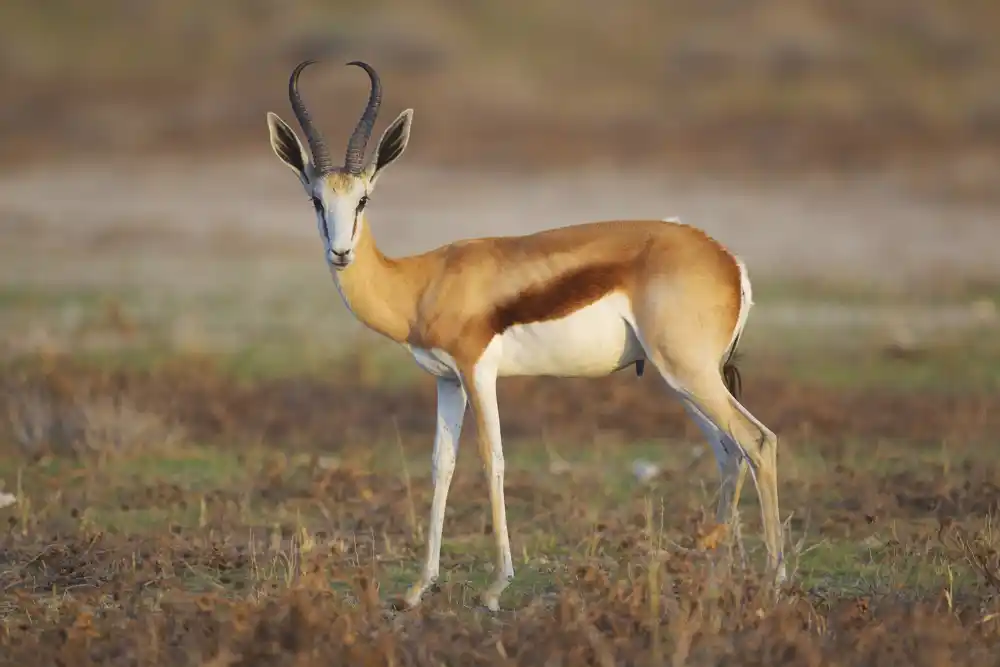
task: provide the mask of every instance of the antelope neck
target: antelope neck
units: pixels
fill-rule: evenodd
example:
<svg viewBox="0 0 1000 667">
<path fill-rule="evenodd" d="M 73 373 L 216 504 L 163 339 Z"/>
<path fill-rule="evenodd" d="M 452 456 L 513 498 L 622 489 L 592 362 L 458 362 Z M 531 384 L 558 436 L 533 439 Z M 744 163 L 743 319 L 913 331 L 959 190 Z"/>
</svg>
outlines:
<svg viewBox="0 0 1000 667">
<path fill-rule="evenodd" d="M 331 268 L 331 274 L 346 305 L 357 319 L 373 330 L 397 342 L 404 342 L 410 333 L 415 307 L 415 293 L 420 287 L 407 266 L 405 259 L 399 260 L 387 257 L 380 251 L 370 231 L 366 218 L 359 220 L 358 238 L 354 250 L 354 259 L 348 267 L 340 271 Z"/>
</svg>

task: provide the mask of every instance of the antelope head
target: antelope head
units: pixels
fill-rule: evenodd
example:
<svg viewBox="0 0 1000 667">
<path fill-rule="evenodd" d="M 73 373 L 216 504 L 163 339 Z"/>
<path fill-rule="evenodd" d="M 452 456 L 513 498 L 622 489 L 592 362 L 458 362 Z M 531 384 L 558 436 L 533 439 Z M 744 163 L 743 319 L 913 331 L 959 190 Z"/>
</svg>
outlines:
<svg viewBox="0 0 1000 667">
<path fill-rule="evenodd" d="M 378 74 L 369 64 L 355 60 L 347 64 L 363 68 L 369 76 L 371 89 L 367 105 L 348 142 L 343 166 L 335 166 L 325 142 L 309 115 L 298 89 L 298 79 L 303 69 L 317 61 L 305 60 L 294 69 L 289 80 L 289 99 L 296 118 L 305 135 L 309 148 L 307 152 L 290 126 L 271 111 L 267 115 L 271 147 L 281 161 L 295 172 L 314 208 L 327 262 L 338 271 L 347 268 L 355 258 L 355 249 L 364 220 L 363 213 L 382 170 L 400 156 L 408 143 L 413 113 L 412 109 L 405 109 L 383 132 L 370 161 L 365 164 L 365 150 L 373 131 L 382 96 Z"/>
</svg>

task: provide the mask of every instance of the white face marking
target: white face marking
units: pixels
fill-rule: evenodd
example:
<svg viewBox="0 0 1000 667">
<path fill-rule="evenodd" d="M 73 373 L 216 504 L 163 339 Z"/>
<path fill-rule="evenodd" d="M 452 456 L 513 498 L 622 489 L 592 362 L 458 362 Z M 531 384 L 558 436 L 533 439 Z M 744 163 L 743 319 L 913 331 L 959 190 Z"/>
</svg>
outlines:
<svg viewBox="0 0 1000 667">
<path fill-rule="evenodd" d="M 318 179 L 309 192 L 317 217 L 317 226 L 324 244 L 324 254 L 329 265 L 338 270 L 346 269 L 353 260 L 363 211 L 367 202 L 369 190 L 363 177 L 336 176 Z"/>
</svg>

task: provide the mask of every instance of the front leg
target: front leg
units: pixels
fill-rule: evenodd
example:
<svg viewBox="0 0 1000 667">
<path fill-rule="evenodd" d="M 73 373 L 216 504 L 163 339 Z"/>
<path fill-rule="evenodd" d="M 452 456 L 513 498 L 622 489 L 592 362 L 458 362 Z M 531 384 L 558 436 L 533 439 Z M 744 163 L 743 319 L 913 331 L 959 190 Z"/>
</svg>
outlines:
<svg viewBox="0 0 1000 667">
<path fill-rule="evenodd" d="M 493 612 L 499 611 L 499 598 L 514 576 L 505 507 L 504 490 L 504 463 L 496 389 L 497 374 L 495 368 L 481 360 L 469 375 L 467 385 L 477 424 L 479 450 L 487 477 L 492 516 L 493 532 L 496 549 L 496 577 L 493 584 L 482 594 L 482 603 Z"/>
<path fill-rule="evenodd" d="M 430 527 L 426 549 L 426 558 L 420 578 L 409 590 L 405 597 L 406 606 L 413 607 L 418 604 L 424 592 L 435 583 L 439 574 L 442 534 L 448 494 L 456 464 L 458 447 L 463 420 L 467 405 L 466 393 L 460 381 L 453 378 L 439 377 L 437 381 L 437 420 L 432 463 L 433 496 L 430 520 Z"/>
</svg>

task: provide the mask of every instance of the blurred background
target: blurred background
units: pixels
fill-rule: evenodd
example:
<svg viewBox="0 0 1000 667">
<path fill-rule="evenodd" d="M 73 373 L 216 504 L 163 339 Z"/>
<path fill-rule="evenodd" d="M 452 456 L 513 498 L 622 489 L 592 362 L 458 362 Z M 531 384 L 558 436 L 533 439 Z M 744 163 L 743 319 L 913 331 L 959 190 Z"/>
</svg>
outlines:
<svg viewBox="0 0 1000 667">
<path fill-rule="evenodd" d="M 449 162 L 567 167 L 588 159 L 619 164 L 672 164 L 686 168 L 740 166 L 755 169 L 922 167 L 947 159 L 994 159 L 1000 135 L 999 43 L 1000 9 L 986 0 L 954 3 L 937 0 L 862 2 L 691 0 L 562 3 L 554 0 L 503 3 L 449 0 L 346 2 L 243 0 L 157 2 L 150 0 L 5 2 L 0 63 L 5 93 L 4 152 L 91 151 L 109 152 L 165 149 L 177 152 L 259 147 L 263 110 L 287 108 L 282 79 L 299 59 L 318 56 L 338 65 L 354 57 L 370 60 L 386 76 L 387 111 L 413 105 L 420 113 L 420 149 L 410 163 Z M 357 72 L 331 68 L 309 76 L 309 95 L 331 133 L 348 124 L 364 99 L 365 78 Z"/>
<path fill-rule="evenodd" d="M 271 109 L 293 123 L 286 95 L 287 75 L 300 59 L 319 56 L 328 64 L 306 71 L 302 90 L 331 145 L 343 145 L 368 96 L 365 74 L 342 63 L 361 58 L 379 68 L 386 93 L 376 135 L 406 106 L 416 109 L 413 133 L 406 155 L 383 181 L 370 211 L 376 235 L 388 254 L 420 251 L 465 236 L 518 233 L 591 219 L 676 216 L 706 229 L 746 258 L 762 301 L 762 322 L 873 327 L 900 339 L 920 334 L 915 329 L 989 322 L 995 313 L 1000 149 L 1000 6 L 987 0 L 841 0 L 698 0 L 594 2 L 443 0 L 375 0 L 364 3 L 270 0 L 37 0 L 0 6 L 0 218 L 6 349 L 110 344 L 87 327 L 101 307 L 170 345 L 221 348 L 251 337 L 257 346 L 284 326 L 326 350 L 336 334 L 353 326 L 328 280 L 312 215 L 295 180 L 269 149 L 264 114 Z M 888 294 L 921 310 L 859 304 Z"/>
<path fill-rule="evenodd" d="M 354 651 L 371 638 L 407 646 L 407 656 L 460 655 L 543 660 L 532 636 L 614 664 L 594 634 L 640 633 L 608 644 L 620 663 L 639 664 L 638 651 L 659 651 L 657 613 L 678 665 L 756 655 L 815 661 L 846 646 L 885 653 L 853 664 L 919 664 L 923 655 L 978 665 L 976 637 L 997 638 L 1000 386 L 1000 6 L 999 0 L 160 0 L 3 0 L 0 17 L 0 506 L 4 633 L 0 633 L 0 663 L 78 664 L 101 657 L 161 664 L 186 647 L 198 665 L 259 655 L 213 652 L 245 634 L 265 657 L 290 641 L 302 651 L 343 640 Z M 517 571 L 508 604 L 549 599 L 502 621 L 506 655 L 496 625 L 451 612 L 485 584 L 493 556 L 481 466 L 468 425 L 449 504 L 442 563 L 444 615 L 429 623 L 375 626 L 366 606 L 341 607 L 301 573 L 313 562 L 343 589 L 377 563 L 382 598 L 414 581 L 428 531 L 435 384 L 404 352 L 353 321 L 330 280 L 313 211 L 297 180 L 270 149 L 265 114 L 272 110 L 294 125 L 287 97 L 289 72 L 308 56 L 325 60 L 302 75 L 301 90 L 336 157 L 368 99 L 368 77 L 345 62 L 361 58 L 379 69 L 385 93 L 375 137 L 406 107 L 416 109 L 407 151 L 380 179 L 367 210 L 375 237 L 387 255 L 421 252 L 464 237 L 521 233 L 598 219 L 678 217 L 709 232 L 746 261 L 756 300 L 741 345 L 745 406 L 780 437 L 780 495 L 789 533 L 789 567 L 800 601 L 758 609 L 759 586 L 725 589 L 699 564 L 718 490 L 716 464 L 696 426 L 650 371 L 638 379 L 631 368 L 602 380 L 509 378 L 498 387 L 506 463 L 505 491 Z M 763 564 L 754 494 L 745 490 L 743 516 L 750 557 Z M 273 605 L 302 581 L 319 606 Z M 946 524 L 976 537 L 942 547 Z M 886 615 L 921 598 L 916 615 Z"/>
</svg>

